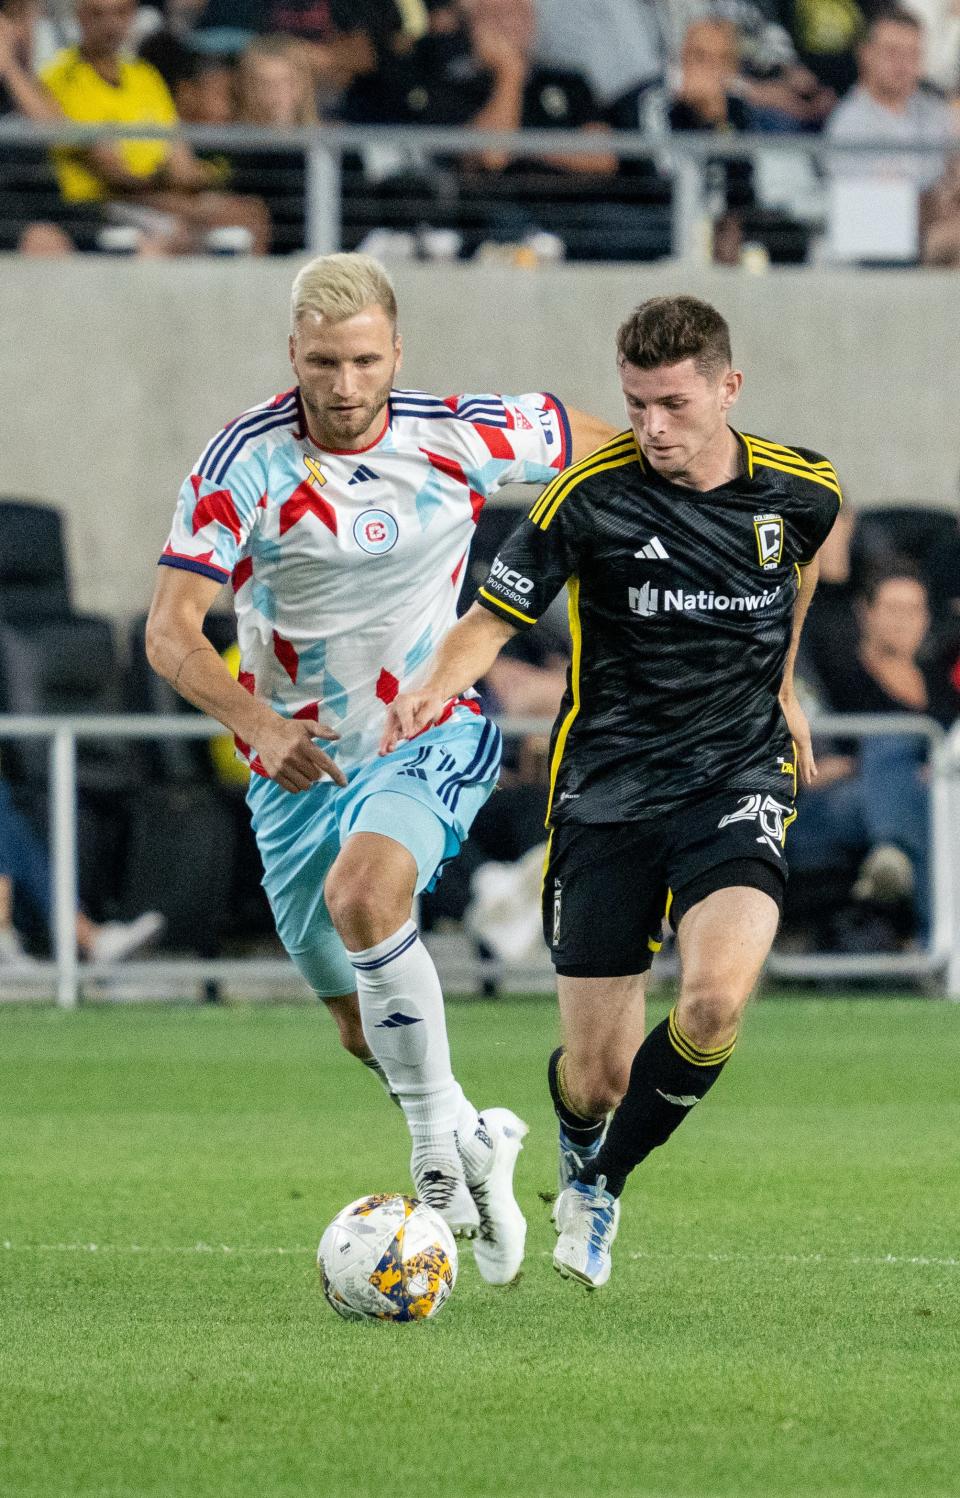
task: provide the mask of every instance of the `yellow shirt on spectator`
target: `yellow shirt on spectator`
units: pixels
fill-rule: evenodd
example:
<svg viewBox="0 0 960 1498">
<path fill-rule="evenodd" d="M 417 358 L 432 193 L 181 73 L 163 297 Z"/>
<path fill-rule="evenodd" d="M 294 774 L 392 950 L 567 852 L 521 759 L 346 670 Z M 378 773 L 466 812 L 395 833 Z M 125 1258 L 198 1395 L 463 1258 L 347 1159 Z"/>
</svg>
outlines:
<svg viewBox="0 0 960 1498">
<path fill-rule="evenodd" d="M 174 101 L 160 73 L 148 62 L 124 57 L 118 60 L 119 83 L 115 86 L 107 82 L 73 47 L 60 52 L 39 76 L 68 118 L 79 123 L 175 125 L 178 119 Z M 100 178 L 86 166 L 73 150 L 59 149 L 52 153 L 62 194 L 69 201 L 104 200 L 109 195 Z M 113 141 L 129 171 L 148 178 L 167 159 L 170 147 L 162 140 Z"/>
</svg>

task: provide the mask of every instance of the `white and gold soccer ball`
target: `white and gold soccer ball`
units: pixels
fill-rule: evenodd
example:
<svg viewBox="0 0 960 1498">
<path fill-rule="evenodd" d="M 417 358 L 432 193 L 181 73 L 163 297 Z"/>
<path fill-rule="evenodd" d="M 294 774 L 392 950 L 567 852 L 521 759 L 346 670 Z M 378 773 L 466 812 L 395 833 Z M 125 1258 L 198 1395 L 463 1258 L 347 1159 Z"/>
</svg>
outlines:
<svg viewBox="0 0 960 1498">
<path fill-rule="evenodd" d="M 458 1266 L 456 1243 L 448 1226 L 436 1211 L 414 1197 L 397 1194 L 375 1194 L 358 1199 L 341 1210 L 326 1229 L 319 1244 L 317 1259 L 325 1297 L 337 1313 L 348 1320 L 421 1321 L 436 1316 L 448 1299 L 455 1283 Z"/>
</svg>

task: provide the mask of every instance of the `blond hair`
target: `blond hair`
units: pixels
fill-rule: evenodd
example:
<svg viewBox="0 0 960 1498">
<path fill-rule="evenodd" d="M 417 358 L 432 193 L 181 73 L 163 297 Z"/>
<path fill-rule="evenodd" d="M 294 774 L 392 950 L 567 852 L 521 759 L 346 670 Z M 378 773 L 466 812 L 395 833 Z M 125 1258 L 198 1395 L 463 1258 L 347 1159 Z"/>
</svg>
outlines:
<svg viewBox="0 0 960 1498">
<path fill-rule="evenodd" d="M 370 256 L 360 253 L 336 253 L 314 258 L 300 270 L 293 283 L 291 301 L 291 324 L 294 329 L 300 317 L 307 312 L 314 312 L 336 323 L 344 320 L 372 306 L 380 306 L 395 325 L 397 317 L 397 304 L 393 286 L 383 266 Z"/>
</svg>

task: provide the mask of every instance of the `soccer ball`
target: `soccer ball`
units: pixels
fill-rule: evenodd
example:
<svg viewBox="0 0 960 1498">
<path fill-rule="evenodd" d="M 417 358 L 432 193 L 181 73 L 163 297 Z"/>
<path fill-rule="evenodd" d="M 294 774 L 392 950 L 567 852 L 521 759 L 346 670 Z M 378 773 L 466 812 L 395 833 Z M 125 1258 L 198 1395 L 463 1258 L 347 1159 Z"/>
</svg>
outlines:
<svg viewBox="0 0 960 1498">
<path fill-rule="evenodd" d="M 414 1197 L 397 1194 L 375 1194 L 358 1199 L 341 1210 L 326 1229 L 319 1244 L 317 1259 L 325 1297 L 338 1314 L 348 1320 L 422 1321 L 436 1315 L 448 1299 L 456 1279 L 458 1265 L 456 1245 L 449 1227 L 436 1211 Z"/>
</svg>

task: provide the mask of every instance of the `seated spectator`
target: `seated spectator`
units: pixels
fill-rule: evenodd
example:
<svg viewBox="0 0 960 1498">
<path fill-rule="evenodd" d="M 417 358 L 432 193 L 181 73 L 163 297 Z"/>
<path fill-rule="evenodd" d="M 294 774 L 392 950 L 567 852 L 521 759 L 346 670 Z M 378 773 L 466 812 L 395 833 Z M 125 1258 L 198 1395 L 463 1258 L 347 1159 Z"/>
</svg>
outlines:
<svg viewBox="0 0 960 1498">
<path fill-rule="evenodd" d="M 829 870 L 846 857 L 862 860 L 853 890 L 858 899 L 891 905 L 898 899 L 912 901 L 917 935 L 924 940 L 929 926 L 928 833 L 929 805 L 927 741 L 914 734 L 867 737 L 855 746 L 855 756 L 843 753 L 824 758 L 817 782 L 804 794 L 797 823 L 788 838 L 791 867 L 798 870 Z M 825 706 L 841 713 L 915 713 L 931 716 L 947 728 L 960 713 L 960 693 L 921 661 L 930 622 L 926 588 L 911 563 L 904 563 L 870 580 L 857 604 L 859 639 L 855 652 L 839 655 Z"/>
<path fill-rule="evenodd" d="M 684 36 L 692 23 L 708 17 L 731 22 L 736 28 L 740 45 L 740 93 L 758 112 L 753 128 L 789 130 L 818 128 L 836 103 L 836 93 L 824 86 L 799 57 L 793 41 L 776 13 L 776 8 L 765 0 L 672 0 L 668 8 L 671 59 L 678 61 Z"/>
<path fill-rule="evenodd" d="M 868 16 L 875 12 L 876 5 L 867 0 L 862 4 L 855 0 L 779 0 L 778 8 L 780 17 L 793 42 L 800 62 L 834 97 L 846 94 L 857 79 L 856 49 L 866 34 Z"/>
<path fill-rule="evenodd" d="M 215 165 L 200 161 L 184 141 L 146 140 L 101 143 L 89 148 L 57 149 L 55 160 L 63 194 L 68 201 L 101 203 L 106 221 L 131 227 L 163 253 L 189 253 L 205 247 L 210 231 L 233 226 L 244 231 L 254 253 L 265 253 L 269 242 L 269 220 L 264 202 L 218 191 L 220 175 Z M 136 9 L 135 0 L 78 0 L 75 13 L 80 32 L 79 46 L 64 50 L 44 71 L 41 78 L 68 117 L 85 123 L 175 125 L 178 118 L 172 97 L 161 76 L 149 63 L 126 56 L 123 49 Z"/>
<path fill-rule="evenodd" d="M 836 181 L 868 184 L 897 184 L 906 189 L 905 207 L 919 236 L 921 258 L 925 264 L 960 266 L 960 170 L 955 157 L 948 166 L 946 151 L 952 132 L 950 110 L 944 101 L 920 87 L 923 71 L 923 33 L 921 23 L 908 11 L 898 8 L 883 12 L 872 21 L 858 53 L 858 84 L 842 101 L 827 125 L 827 137 L 839 146 L 846 142 L 876 141 L 879 147 L 891 143 L 936 148 L 916 153 L 839 152 L 831 156 L 829 170 Z"/>
<path fill-rule="evenodd" d="M 379 73 L 358 81 L 343 104 L 348 119 L 367 122 L 468 125 L 476 129 L 512 131 L 527 128 L 565 128 L 598 133 L 597 149 L 580 155 L 557 153 L 535 158 L 485 150 L 447 166 L 457 172 L 447 197 L 457 196 L 469 249 L 483 242 L 518 242 L 543 231 L 553 236 L 555 253 L 562 253 L 569 225 L 576 233 L 592 232 L 598 243 L 605 243 L 601 219 L 617 195 L 610 182 L 617 172 L 617 158 L 603 147 L 602 134 L 608 127 L 584 77 L 568 64 L 563 71 L 534 65 L 534 0 L 452 0 L 431 9 L 429 31 L 405 56 L 384 58 Z"/>
<path fill-rule="evenodd" d="M 236 117 L 239 123 L 268 127 L 300 127 L 318 124 L 312 75 L 299 45 L 285 36 L 261 37 L 250 44 L 238 60 L 236 75 Z M 255 192 L 267 203 L 273 227 L 272 252 L 303 250 L 305 240 L 305 158 L 301 151 L 246 152 L 230 149 L 231 185 L 245 192 Z"/>
<path fill-rule="evenodd" d="M 235 69 L 231 61 L 218 54 L 199 51 L 189 40 L 165 29 L 152 32 L 139 46 L 138 55 L 158 70 L 172 95 L 178 118 L 186 124 L 217 125 L 233 123 L 235 116 Z"/>
<path fill-rule="evenodd" d="M 422 5 L 416 0 L 344 0 L 251 0 L 208 0 L 197 21 L 196 36 L 205 46 L 235 55 L 258 36 L 283 34 L 295 39 L 325 105 L 332 106 L 355 77 L 375 70 L 378 55 L 396 34 L 422 29 Z"/>
<path fill-rule="evenodd" d="M 573 59 L 585 78 L 606 120 L 629 127 L 635 121 L 636 101 L 646 89 L 665 80 L 667 65 L 667 50 L 654 0 L 593 0 L 589 7 L 580 0 L 535 0 L 536 29 L 532 49 L 534 67 L 568 70 Z"/>
<path fill-rule="evenodd" d="M 955 98 L 960 92 L 960 8 L 955 0 L 904 0 L 905 7 L 923 24 L 925 40 L 924 79 L 937 88 L 946 96 Z"/>
<path fill-rule="evenodd" d="M 650 90 L 643 100 L 640 125 L 652 134 L 694 131 L 731 132 L 755 129 L 755 113 L 736 90 L 740 56 L 738 33 L 731 21 L 708 17 L 691 23 L 683 39 L 680 56 L 680 73 L 674 88 Z M 742 243 L 742 211 L 754 204 L 753 169 L 750 160 L 720 160 L 706 162 L 706 189 L 714 215 L 712 257 L 719 264 L 738 264 Z"/>
<path fill-rule="evenodd" d="M 0 780 L 0 977 L 4 970 L 23 970 L 33 963 L 13 922 L 15 896 L 26 901 L 49 930 L 52 917 L 50 865 L 46 849 L 27 820 L 17 809 L 5 783 Z M 108 962 L 124 959 L 162 933 L 165 925 L 164 917 L 157 912 L 147 912 L 131 922 L 94 923 L 84 911 L 77 911 L 75 928 L 78 950 L 90 961 Z"/>
<path fill-rule="evenodd" d="M 61 119 L 60 110 L 32 74 L 31 61 L 34 28 L 40 7 L 32 0 L 0 0 L 0 116 L 19 115 L 28 120 L 46 122 Z M 23 219 L 30 219 L 36 207 L 31 194 L 4 184 L 5 197 L 15 199 L 8 209 L 16 219 L 16 248 L 20 253 L 39 256 L 57 256 L 72 253 L 75 245 L 59 223 L 43 220 L 23 223 Z M 7 164 L 25 166 L 29 159 L 36 159 L 32 150 L 25 154 L 13 148 L 5 152 L 0 162 L 0 178 L 4 177 Z"/>
</svg>

